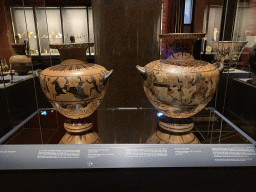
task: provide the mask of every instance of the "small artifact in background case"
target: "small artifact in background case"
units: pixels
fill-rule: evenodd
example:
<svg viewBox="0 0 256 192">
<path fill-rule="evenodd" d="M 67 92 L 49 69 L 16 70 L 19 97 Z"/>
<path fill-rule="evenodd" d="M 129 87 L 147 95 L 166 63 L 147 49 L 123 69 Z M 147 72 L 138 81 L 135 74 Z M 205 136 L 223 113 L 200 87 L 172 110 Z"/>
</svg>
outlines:
<svg viewBox="0 0 256 192">
<path fill-rule="evenodd" d="M 231 68 L 232 65 L 239 60 L 241 54 L 245 46 L 248 42 L 246 41 L 220 41 L 218 42 L 214 42 L 212 43 L 213 49 L 217 54 L 215 56 L 215 60 L 224 64 L 224 70 L 225 72 L 234 70 L 234 68 Z"/>
<path fill-rule="evenodd" d="M 31 35 L 34 33 L 32 32 L 27 32 L 28 36 L 28 38 L 31 38 Z"/>
<path fill-rule="evenodd" d="M 211 53 L 212 51 L 212 47 L 210 46 L 206 46 L 206 51 L 207 53 Z"/>
<path fill-rule="evenodd" d="M 28 74 L 29 71 L 32 70 L 32 61 L 30 56 L 29 58 L 26 54 L 25 50 L 27 50 L 28 53 L 29 51 L 29 45 L 27 41 L 24 41 L 24 43 L 11 43 L 11 45 L 14 51 L 14 54 L 10 57 L 9 62 L 9 63 L 12 67 L 18 74 L 19 75 L 24 75 Z"/>
<path fill-rule="evenodd" d="M 6 67 L 7 64 L 6 63 L 5 58 L 3 63 L 3 60 L 1 60 L 0 70 L 0 74 L 1 76 L 5 76 L 8 75 L 8 72 L 5 70 L 8 69 L 8 66 Z"/>
</svg>

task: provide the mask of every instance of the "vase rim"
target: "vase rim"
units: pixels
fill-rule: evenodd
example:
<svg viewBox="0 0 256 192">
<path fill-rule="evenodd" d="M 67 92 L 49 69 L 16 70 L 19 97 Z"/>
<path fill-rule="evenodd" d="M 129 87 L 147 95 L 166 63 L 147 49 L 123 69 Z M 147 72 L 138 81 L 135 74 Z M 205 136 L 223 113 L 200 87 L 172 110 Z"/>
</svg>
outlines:
<svg viewBox="0 0 256 192">
<path fill-rule="evenodd" d="M 205 38 L 206 33 L 166 33 L 164 34 L 160 34 L 159 36 L 160 38 L 169 39 L 195 39 L 200 38 L 201 40 L 204 36 Z"/>
<path fill-rule="evenodd" d="M 91 43 L 87 42 L 89 43 L 63 43 L 49 44 L 49 47 L 53 49 L 62 49 L 77 48 L 91 47 L 95 44 L 93 43 Z"/>
<path fill-rule="evenodd" d="M 60 64 L 59 65 L 55 65 L 47 68 L 41 72 L 41 75 L 51 77 L 75 77 L 77 78 L 83 76 L 89 76 L 99 74 L 103 71 L 107 71 L 106 70 L 103 66 L 96 64 L 90 63 L 86 63 L 80 60 L 72 59 L 68 60 L 66 60 Z"/>
</svg>

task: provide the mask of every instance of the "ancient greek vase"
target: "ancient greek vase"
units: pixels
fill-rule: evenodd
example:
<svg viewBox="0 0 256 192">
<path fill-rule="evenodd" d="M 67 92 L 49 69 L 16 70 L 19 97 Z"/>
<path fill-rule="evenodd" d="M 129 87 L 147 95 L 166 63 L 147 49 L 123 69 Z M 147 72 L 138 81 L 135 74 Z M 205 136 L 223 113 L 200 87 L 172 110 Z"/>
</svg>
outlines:
<svg viewBox="0 0 256 192">
<path fill-rule="evenodd" d="M 86 43 L 74 43 L 70 44 L 58 44 L 50 45 L 51 48 L 56 48 L 59 50 L 62 62 L 58 65 L 52 66 L 42 71 L 37 69 L 37 75 L 39 76 L 41 87 L 45 95 L 54 108 L 63 115 L 69 118 L 64 122 L 64 127 L 68 132 L 64 136 L 60 142 L 60 144 L 84 144 L 99 143 L 98 134 L 90 130 L 93 124 L 89 116 L 95 111 L 100 104 L 106 92 L 107 82 L 114 70 L 108 71 L 102 66 L 95 64 L 87 63 L 85 55 L 88 44 Z M 71 54 L 72 59 L 68 59 L 67 54 L 67 50 L 71 50 L 71 53 L 76 51 L 77 48 L 80 54 Z M 66 49 L 64 52 L 60 51 Z"/>
<path fill-rule="evenodd" d="M 26 48 L 26 43 L 11 43 L 11 45 L 14 51 L 14 54 L 10 57 L 9 62 L 9 63 L 14 71 L 18 73 L 18 75 L 23 75 L 28 74 L 29 71 L 32 70 L 32 62 L 30 57 L 26 56 L 25 52 Z"/>
<path fill-rule="evenodd" d="M 223 64 L 220 63 L 212 64 L 199 60 L 195 60 L 192 54 L 194 42 L 198 39 L 203 38 L 206 34 L 196 33 L 173 33 L 168 34 L 161 34 L 160 38 L 164 39 L 167 43 L 167 48 L 165 54 L 165 59 L 157 60 L 150 63 L 144 67 L 136 66 L 144 80 L 144 90 L 149 100 L 156 109 L 164 115 L 159 118 L 159 125 L 163 131 L 161 133 L 157 132 L 149 138 L 148 143 L 199 143 L 198 139 L 193 136 L 189 131 L 194 127 L 194 124 L 190 117 L 202 110 L 213 97 L 218 84 L 220 71 L 223 71 Z"/>
</svg>

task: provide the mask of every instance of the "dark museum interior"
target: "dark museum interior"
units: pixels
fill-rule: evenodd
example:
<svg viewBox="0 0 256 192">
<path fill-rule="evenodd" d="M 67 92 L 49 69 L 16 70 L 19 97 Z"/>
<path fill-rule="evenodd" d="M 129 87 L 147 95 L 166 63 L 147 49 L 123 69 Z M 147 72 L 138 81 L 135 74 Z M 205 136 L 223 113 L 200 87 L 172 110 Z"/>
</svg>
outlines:
<svg viewBox="0 0 256 192">
<path fill-rule="evenodd" d="M 214 191 L 222 189 L 229 191 L 249 191 L 255 188 L 256 168 L 256 0 L 71 0 L 1 0 L 0 5 L 0 143 L 0 191 L 56 190 L 85 191 L 147 191 L 151 190 L 198 191 Z"/>
</svg>

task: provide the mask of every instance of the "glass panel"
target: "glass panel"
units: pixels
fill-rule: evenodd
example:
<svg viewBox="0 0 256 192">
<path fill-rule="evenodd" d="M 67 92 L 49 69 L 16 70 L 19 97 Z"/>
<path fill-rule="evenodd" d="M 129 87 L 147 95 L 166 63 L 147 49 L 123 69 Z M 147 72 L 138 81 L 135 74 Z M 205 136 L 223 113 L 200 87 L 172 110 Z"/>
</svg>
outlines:
<svg viewBox="0 0 256 192">
<path fill-rule="evenodd" d="M 48 44 L 63 43 L 63 36 L 62 32 L 61 23 L 60 8 L 36 8 L 36 14 L 37 20 L 38 32 L 40 48 L 41 55 L 50 55 L 48 54 L 55 55 L 59 55 L 57 49 L 50 49 Z M 43 24 L 47 22 L 47 25 Z"/>
<path fill-rule="evenodd" d="M 10 67 L 6 67 L 5 63 L 6 59 L 2 59 L 4 60 L 0 60 L 0 100 L 0 138 L 6 135 L 12 128 L 10 118 L 10 111 L 8 103 L 8 100 L 6 92 L 6 88 L 11 81 L 11 76 L 9 75 L 8 68 Z M 0 52 L 1 50 L 0 55 L 1 53 L 3 48 L 1 47 Z"/>
<path fill-rule="evenodd" d="M 167 144 L 171 137 L 174 137 L 173 142 L 176 143 L 189 143 L 196 139 L 202 144 L 241 144 L 252 143 L 229 124 L 211 110 L 206 108 L 193 117 L 194 123 L 194 128 L 189 132 L 180 134 L 176 133 L 174 136 L 171 132 L 164 130 L 158 125 L 157 121 L 159 114 L 154 108 L 149 108 L 133 109 L 131 108 L 121 109 L 114 108 L 105 110 L 100 109 L 92 115 L 94 125 L 92 128 L 92 132 L 98 132 L 101 144 L 122 144 L 157 143 Z M 3 144 L 40 144 L 41 140 L 40 135 L 40 130 L 35 128 L 35 124 L 41 122 L 43 140 L 43 144 L 59 144 L 60 140 L 65 136 L 66 132 L 64 128 L 64 122 L 67 118 L 59 113 L 55 109 L 43 109 L 39 110 L 39 116 L 36 114 L 26 121 L 19 131 L 14 134 L 4 141 Z"/>
<path fill-rule="evenodd" d="M 13 30 L 9 29 L 7 31 L 7 39 L 8 45 L 5 49 L 12 53 L 8 58 L 5 57 L 3 64 L 6 69 L 5 59 L 7 62 L 7 66 L 9 63 L 9 73 L 2 78 L 0 83 L 1 115 L 1 125 L 0 138 L 2 140 L 10 136 L 18 134 L 22 125 L 22 122 L 31 116 L 36 115 L 38 107 L 35 80 L 35 74 L 34 67 L 38 66 L 33 62 L 33 58 L 38 57 L 39 53 L 35 50 L 38 50 L 37 31 L 35 23 L 34 10 L 32 7 L 28 7 L 23 3 L 24 7 L 10 7 L 10 13 L 6 12 L 5 17 L 2 17 L 4 22 L 6 22 L 6 26 L 12 26 Z M 41 132 L 39 123 L 33 122 L 33 128 Z M 38 143 L 42 143 L 42 141 L 39 137 Z M 27 132 L 26 137 L 30 136 Z M 8 18 L 11 18 L 10 22 Z M 44 2 L 41 1 L 40 4 Z"/>
<path fill-rule="evenodd" d="M 230 62 L 231 67 L 241 70 L 246 71 L 250 71 L 250 69 L 248 63 L 248 56 L 250 49 L 256 41 L 255 36 L 255 32 L 253 32 L 254 30 L 250 27 L 254 24 L 249 22 L 253 20 L 252 14 L 251 16 L 252 10 L 250 7 L 250 3 L 248 2 L 243 2 L 239 1 L 237 6 L 235 22 L 234 29 L 232 44 L 231 57 L 233 58 L 233 62 Z"/>
<path fill-rule="evenodd" d="M 234 124 L 238 126 L 250 136 L 254 138 L 256 134 L 255 132 L 256 124 L 255 107 L 256 103 L 255 102 L 256 86 L 255 67 L 256 59 L 255 54 L 256 32 L 256 21 L 255 17 L 256 13 L 256 2 L 252 0 L 246 1 L 239 0 L 237 3 L 236 14 L 234 20 L 234 28 L 232 41 L 230 43 L 230 53 L 229 55 L 230 59 L 228 63 L 229 67 L 229 80 L 227 98 L 226 111 L 226 115 Z"/>
</svg>

